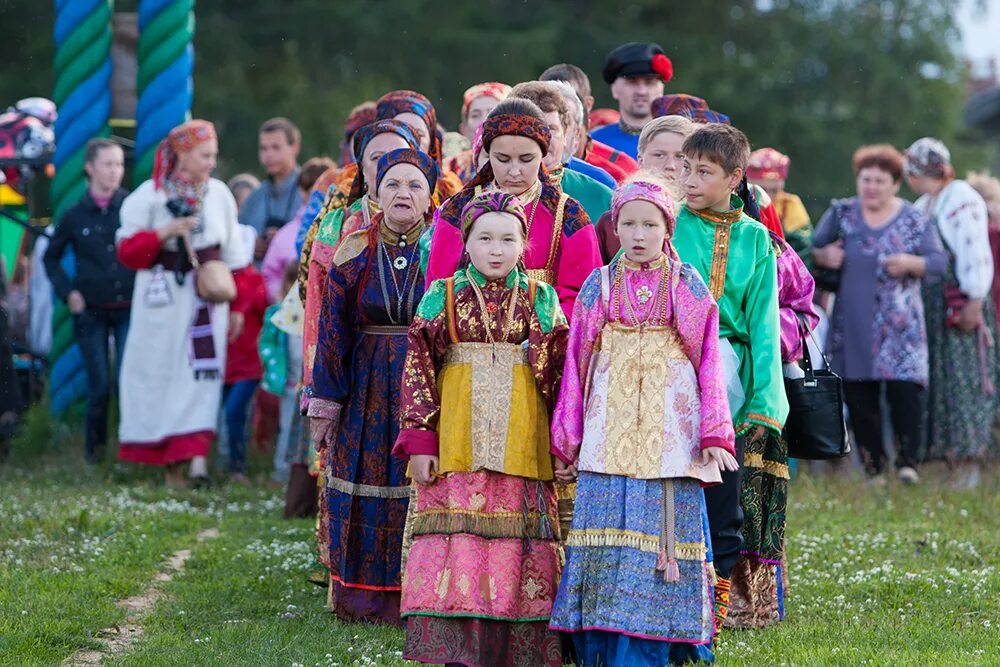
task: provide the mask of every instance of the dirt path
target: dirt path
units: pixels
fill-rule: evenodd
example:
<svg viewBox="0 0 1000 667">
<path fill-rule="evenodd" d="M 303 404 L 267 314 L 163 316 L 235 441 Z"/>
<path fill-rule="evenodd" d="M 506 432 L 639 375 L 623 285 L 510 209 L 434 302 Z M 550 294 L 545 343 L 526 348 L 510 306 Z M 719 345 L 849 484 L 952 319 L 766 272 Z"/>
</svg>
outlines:
<svg viewBox="0 0 1000 667">
<path fill-rule="evenodd" d="M 163 595 L 162 584 L 170 581 L 183 570 L 192 553 L 190 549 L 181 549 L 172 554 L 167 560 L 163 569 L 154 575 L 153 581 L 141 594 L 117 601 L 116 605 L 126 610 L 126 616 L 122 623 L 99 631 L 94 635 L 106 644 L 102 649 L 81 649 L 62 662 L 62 667 L 88 667 L 102 664 L 104 659 L 126 653 L 132 645 L 144 637 L 143 619 Z M 218 537 L 220 533 L 215 527 L 201 531 L 197 536 L 198 543 Z"/>
</svg>

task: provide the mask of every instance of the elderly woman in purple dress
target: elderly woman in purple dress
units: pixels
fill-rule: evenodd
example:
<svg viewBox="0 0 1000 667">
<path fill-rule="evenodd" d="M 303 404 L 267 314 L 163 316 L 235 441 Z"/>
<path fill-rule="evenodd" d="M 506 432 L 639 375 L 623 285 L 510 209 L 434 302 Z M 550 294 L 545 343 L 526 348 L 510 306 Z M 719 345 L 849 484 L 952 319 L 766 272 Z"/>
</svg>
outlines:
<svg viewBox="0 0 1000 667">
<path fill-rule="evenodd" d="M 857 179 L 857 197 L 834 202 L 819 223 L 814 236 L 814 257 L 818 267 L 839 270 L 841 275 L 827 348 L 833 368 L 845 381 L 845 393 L 852 429 L 869 475 L 881 482 L 889 464 L 883 440 L 881 397 L 883 388 L 887 397 L 893 429 L 899 443 L 897 462 L 899 480 L 910 484 L 920 481 L 916 470 L 926 435 L 926 391 L 929 377 L 928 350 L 921 286 L 923 276 L 943 273 L 947 262 L 939 234 L 931 220 L 897 195 L 903 174 L 904 160 L 899 151 L 888 145 L 862 146 L 854 155 L 853 164 Z"/>
</svg>

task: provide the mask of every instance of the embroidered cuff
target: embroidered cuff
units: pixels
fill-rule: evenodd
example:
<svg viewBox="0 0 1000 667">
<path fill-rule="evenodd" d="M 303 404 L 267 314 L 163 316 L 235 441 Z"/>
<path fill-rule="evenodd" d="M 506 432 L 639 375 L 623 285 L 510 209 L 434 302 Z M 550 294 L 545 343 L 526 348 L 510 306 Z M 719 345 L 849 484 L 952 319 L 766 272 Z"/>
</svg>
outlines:
<svg viewBox="0 0 1000 667">
<path fill-rule="evenodd" d="M 398 458 L 406 459 L 414 455 L 425 455 L 436 456 L 439 452 L 438 434 L 434 431 L 421 429 L 407 428 L 400 431 L 391 453 Z"/>
<path fill-rule="evenodd" d="M 316 397 L 312 397 L 308 403 L 306 415 L 310 417 L 325 419 L 329 419 L 335 422 L 339 420 L 342 408 L 341 404 L 328 400 Z"/>
<path fill-rule="evenodd" d="M 701 439 L 700 449 L 704 450 L 708 448 L 715 447 L 722 448 L 734 456 L 736 455 L 735 444 L 724 437 L 710 436 Z"/>
<path fill-rule="evenodd" d="M 752 413 L 747 413 L 746 420 L 752 424 L 764 426 L 777 434 L 781 433 L 783 429 L 783 424 L 777 420 L 759 413 Z"/>
</svg>

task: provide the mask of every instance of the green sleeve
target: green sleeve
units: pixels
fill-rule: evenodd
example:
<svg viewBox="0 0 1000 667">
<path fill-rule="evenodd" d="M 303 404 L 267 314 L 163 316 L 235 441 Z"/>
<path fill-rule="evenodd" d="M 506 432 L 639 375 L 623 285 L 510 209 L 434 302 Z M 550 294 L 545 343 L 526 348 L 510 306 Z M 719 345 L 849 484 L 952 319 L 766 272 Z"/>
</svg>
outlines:
<svg viewBox="0 0 1000 667">
<path fill-rule="evenodd" d="M 788 405 L 785 393 L 780 352 L 780 331 L 777 280 L 777 262 L 768 235 L 763 232 L 757 235 L 753 270 L 748 287 L 745 311 L 750 344 L 752 371 L 752 380 L 747 392 L 747 401 L 743 423 L 738 425 L 738 431 L 745 431 L 749 424 L 765 426 L 776 433 L 780 433 L 788 413 Z"/>
</svg>

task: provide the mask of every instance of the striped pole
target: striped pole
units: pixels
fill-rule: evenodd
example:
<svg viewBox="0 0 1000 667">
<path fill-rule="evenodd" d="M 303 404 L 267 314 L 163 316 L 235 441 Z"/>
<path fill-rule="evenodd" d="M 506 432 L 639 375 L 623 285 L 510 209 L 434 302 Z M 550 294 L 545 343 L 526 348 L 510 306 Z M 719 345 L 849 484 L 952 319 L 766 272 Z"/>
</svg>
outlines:
<svg viewBox="0 0 1000 667">
<path fill-rule="evenodd" d="M 139 96 L 137 111 L 136 158 L 133 182 L 137 184 L 151 178 L 155 152 L 161 140 L 165 138 L 171 129 L 188 120 L 193 96 L 193 72 L 194 0 L 140 0 L 139 7 L 138 80 L 137 85 Z"/>
<path fill-rule="evenodd" d="M 54 65 L 55 79 L 53 98 L 59 113 L 55 126 L 57 148 L 54 159 L 55 173 L 51 186 L 56 225 L 64 212 L 85 194 L 87 185 L 83 168 L 86 144 L 91 138 L 110 135 L 108 123 L 111 106 L 111 0 L 55 0 L 56 17 L 54 31 L 56 50 Z M 65 305 L 58 301 L 53 308 L 53 336 L 50 354 L 51 366 L 50 381 L 51 409 L 54 414 L 60 414 L 86 393 L 86 379 L 79 350 L 73 341 L 72 320 Z M 68 255 L 64 261 L 72 270 L 73 259 Z"/>
</svg>

